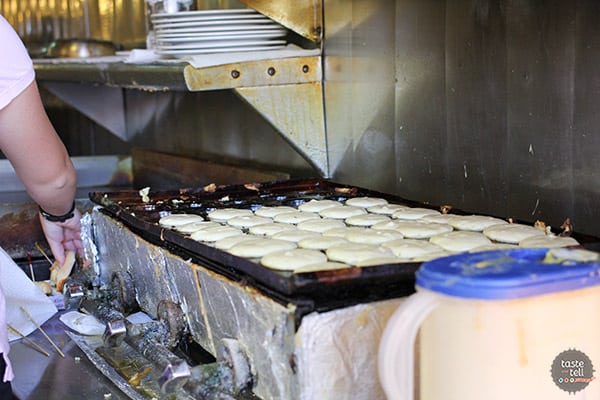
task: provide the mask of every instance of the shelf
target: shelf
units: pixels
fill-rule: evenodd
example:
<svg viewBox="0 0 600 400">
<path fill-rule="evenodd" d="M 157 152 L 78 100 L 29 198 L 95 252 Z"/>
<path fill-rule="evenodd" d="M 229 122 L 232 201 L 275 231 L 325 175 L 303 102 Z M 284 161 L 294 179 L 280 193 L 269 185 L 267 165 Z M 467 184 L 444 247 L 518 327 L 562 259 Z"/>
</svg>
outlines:
<svg viewBox="0 0 600 400">
<path fill-rule="evenodd" d="M 130 64 L 122 62 L 101 62 L 95 63 L 83 62 L 79 63 L 71 62 L 50 63 L 33 60 L 37 80 L 44 82 L 61 82 L 86 84 L 154 91 L 181 90 L 188 90 L 183 74 L 184 68 L 188 64 L 184 62 L 169 64 Z"/>
<path fill-rule="evenodd" d="M 129 137 L 126 127 L 122 88 L 150 91 L 192 91 L 233 90 L 277 129 L 302 156 L 306 159 L 326 178 L 329 174 L 324 116 L 322 59 L 319 49 L 307 50 L 296 48 L 286 50 L 239 55 L 206 55 L 194 59 L 193 64 L 187 62 L 140 64 L 131 64 L 121 61 L 111 62 L 78 62 L 62 61 L 52 62 L 44 61 L 34 62 L 37 78 L 50 91 L 122 139 L 127 141 Z M 97 86 L 95 97 L 79 89 L 81 84 Z M 99 107 L 99 101 L 110 105 Z"/>
</svg>

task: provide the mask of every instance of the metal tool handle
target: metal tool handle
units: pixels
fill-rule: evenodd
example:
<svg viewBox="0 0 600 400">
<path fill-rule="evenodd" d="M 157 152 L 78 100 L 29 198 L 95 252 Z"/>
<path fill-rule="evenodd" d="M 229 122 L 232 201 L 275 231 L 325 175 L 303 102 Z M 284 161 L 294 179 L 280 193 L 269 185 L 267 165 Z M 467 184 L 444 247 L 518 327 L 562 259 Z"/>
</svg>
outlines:
<svg viewBox="0 0 600 400">
<path fill-rule="evenodd" d="M 189 366 L 186 362 L 152 339 L 143 335 L 126 335 L 125 342 L 138 351 L 143 356 L 159 367 L 162 371 L 158 382 L 162 392 L 167 394 L 174 393 L 186 383 L 191 373 Z"/>
<path fill-rule="evenodd" d="M 125 318 L 123 314 L 96 300 L 89 298 L 84 298 L 79 305 L 81 311 L 94 316 L 105 324 L 105 331 L 103 335 L 103 341 L 106 347 L 115 347 L 120 345 L 125 337 L 127 332 L 127 328 Z"/>
</svg>

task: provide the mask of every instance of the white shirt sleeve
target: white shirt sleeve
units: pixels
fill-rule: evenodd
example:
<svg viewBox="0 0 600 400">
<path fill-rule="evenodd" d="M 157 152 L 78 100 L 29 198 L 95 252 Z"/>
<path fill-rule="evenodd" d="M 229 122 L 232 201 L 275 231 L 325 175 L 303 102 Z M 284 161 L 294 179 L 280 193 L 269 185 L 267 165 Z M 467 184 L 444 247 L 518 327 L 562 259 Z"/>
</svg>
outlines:
<svg viewBox="0 0 600 400">
<path fill-rule="evenodd" d="M 0 109 L 4 108 L 26 88 L 31 84 L 35 77 L 35 73 L 33 68 L 33 64 L 23 43 L 20 38 L 8 22 L 0 15 Z"/>
</svg>

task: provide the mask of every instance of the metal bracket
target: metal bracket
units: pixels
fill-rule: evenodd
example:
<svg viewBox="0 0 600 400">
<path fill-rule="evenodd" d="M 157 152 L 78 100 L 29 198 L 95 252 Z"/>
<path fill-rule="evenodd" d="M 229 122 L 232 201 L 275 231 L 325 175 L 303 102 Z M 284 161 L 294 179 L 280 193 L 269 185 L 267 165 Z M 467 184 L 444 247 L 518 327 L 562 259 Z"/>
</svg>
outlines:
<svg viewBox="0 0 600 400">
<path fill-rule="evenodd" d="M 94 96 L 90 96 L 88 91 L 82 89 L 80 83 L 60 82 L 44 82 L 44 87 L 68 104 L 76 108 L 85 115 L 108 130 L 119 138 L 125 141 L 129 139 L 127 134 L 124 101 L 123 88 L 115 87 L 102 86 L 94 88 Z"/>
<path fill-rule="evenodd" d="M 276 1 L 268 0 L 241 0 L 241 2 L 267 16 L 292 30 L 302 36 L 315 42 L 320 42 L 322 38 L 322 33 L 323 9 L 322 0 L 305 0 L 301 1 L 295 0 L 280 0 Z"/>
<path fill-rule="evenodd" d="M 321 56 L 309 56 L 244 62 L 197 68 L 188 65 L 184 70 L 185 79 L 190 91 L 199 91 L 219 89 L 234 89 L 236 93 L 253 107 L 283 135 L 297 151 L 311 163 L 326 178 L 329 173 L 325 124 L 321 60 Z"/>
<path fill-rule="evenodd" d="M 222 89 L 232 89 L 245 87 L 268 86 L 287 84 L 294 84 L 314 82 L 320 82 L 322 78 L 321 56 L 299 56 L 297 57 L 264 59 L 252 61 L 235 62 L 225 64 L 204 66 L 197 68 L 188 64 L 184 69 L 184 78 L 189 91 L 204 91 Z"/>
<path fill-rule="evenodd" d="M 236 93 L 256 109 L 265 119 L 269 121 L 294 148 L 317 169 L 322 176 L 327 177 L 329 172 L 322 88 L 321 82 L 303 84 L 259 87 L 247 87 L 235 89 Z"/>
</svg>

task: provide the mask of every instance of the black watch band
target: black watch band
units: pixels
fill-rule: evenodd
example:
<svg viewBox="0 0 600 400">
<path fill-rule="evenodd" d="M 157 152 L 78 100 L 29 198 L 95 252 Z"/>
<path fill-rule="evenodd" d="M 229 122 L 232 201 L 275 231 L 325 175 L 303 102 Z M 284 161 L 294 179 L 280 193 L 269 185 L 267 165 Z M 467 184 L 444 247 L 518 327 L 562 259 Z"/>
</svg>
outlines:
<svg viewBox="0 0 600 400">
<path fill-rule="evenodd" d="M 73 201 L 71 209 L 65 214 L 63 215 L 58 216 L 50 214 L 45 211 L 40 207 L 39 208 L 40 214 L 47 220 L 51 222 L 64 222 L 74 216 L 75 205 L 75 201 Z"/>
</svg>

